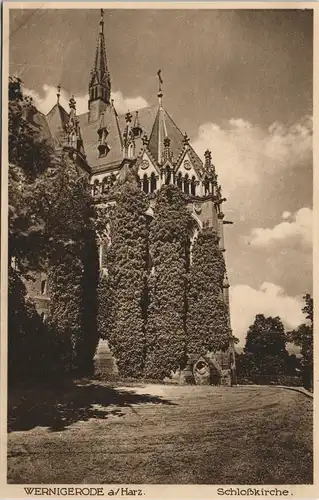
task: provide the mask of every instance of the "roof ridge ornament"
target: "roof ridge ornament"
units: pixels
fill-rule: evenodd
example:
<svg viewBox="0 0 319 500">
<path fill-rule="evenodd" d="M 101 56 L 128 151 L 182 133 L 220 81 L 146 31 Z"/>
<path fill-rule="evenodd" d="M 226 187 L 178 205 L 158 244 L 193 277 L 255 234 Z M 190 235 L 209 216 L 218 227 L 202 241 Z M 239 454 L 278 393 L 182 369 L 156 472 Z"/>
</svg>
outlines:
<svg viewBox="0 0 319 500">
<path fill-rule="evenodd" d="M 190 138 L 188 136 L 186 132 L 183 136 L 183 142 L 184 146 L 188 147 L 189 145 Z"/>
<path fill-rule="evenodd" d="M 160 68 L 157 72 L 159 88 L 158 86 L 158 93 L 159 105 L 161 108 L 162 104 L 162 100 L 163 94 L 162 87 L 163 81 L 161 75 L 162 70 Z"/>
<path fill-rule="evenodd" d="M 99 32 L 102 33 L 104 32 L 104 9 L 101 8 L 100 11 L 100 16 L 101 14 L 99 25 Z"/>
<path fill-rule="evenodd" d="M 62 85 L 58 84 L 57 89 L 57 105 L 59 105 L 60 98 L 61 92 L 61 86 Z"/>
</svg>

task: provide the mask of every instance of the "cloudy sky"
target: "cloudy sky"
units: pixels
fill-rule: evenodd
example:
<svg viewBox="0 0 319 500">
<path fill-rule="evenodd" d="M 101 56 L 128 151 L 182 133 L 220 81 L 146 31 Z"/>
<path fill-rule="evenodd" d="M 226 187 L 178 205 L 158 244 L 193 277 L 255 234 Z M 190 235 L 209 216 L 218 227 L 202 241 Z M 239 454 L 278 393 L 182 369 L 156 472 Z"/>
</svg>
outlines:
<svg viewBox="0 0 319 500">
<path fill-rule="evenodd" d="M 118 113 L 156 103 L 157 83 L 156 72 L 161 67 L 164 84 L 164 105 L 182 131 L 186 131 L 199 154 L 209 147 L 227 200 L 224 209 L 227 218 L 235 223 L 226 227 L 227 262 L 231 287 L 231 314 L 234 333 L 243 343 L 247 329 L 257 313 L 280 316 L 288 329 L 304 321 L 301 312 L 303 293 L 312 292 L 312 71 L 313 19 L 311 10 L 295 10 L 106 10 L 104 17 L 108 59 L 112 80 L 113 96 Z M 10 74 L 18 74 L 42 111 L 47 112 L 56 101 L 56 85 L 62 85 L 62 102 L 66 102 L 72 92 L 76 95 L 78 112 L 86 111 L 88 79 L 94 56 L 100 10 L 39 10 L 12 10 L 10 16 Z"/>
</svg>

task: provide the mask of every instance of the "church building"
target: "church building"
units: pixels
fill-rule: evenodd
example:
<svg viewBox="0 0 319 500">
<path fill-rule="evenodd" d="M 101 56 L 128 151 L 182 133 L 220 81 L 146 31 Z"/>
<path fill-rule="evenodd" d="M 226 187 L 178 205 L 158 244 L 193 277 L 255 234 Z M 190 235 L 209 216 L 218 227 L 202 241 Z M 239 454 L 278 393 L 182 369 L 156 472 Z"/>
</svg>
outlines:
<svg viewBox="0 0 319 500">
<path fill-rule="evenodd" d="M 194 236 L 204 229 L 213 228 L 218 233 L 220 249 L 224 252 L 224 225 L 232 223 L 226 220 L 222 209 L 224 201 L 210 150 L 205 151 L 204 158 L 200 158 L 191 146 L 189 137 L 183 133 L 165 108 L 163 96 L 163 83 L 160 69 L 158 73 L 158 88 L 157 101 L 154 105 L 138 110 L 129 110 L 123 115 L 118 114 L 111 98 L 111 78 L 106 54 L 104 28 L 103 10 L 101 10 L 93 67 L 88 77 L 88 112 L 77 115 L 76 102 L 73 95 L 69 102 L 69 110 L 64 109 L 60 102 L 60 87 L 58 87 L 56 104 L 45 116 L 41 115 L 41 121 L 56 149 L 67 149 L 74 160 L 87 174 L 96 203 L 102 203 L 110 189 L 118 180 L 125 177 L 127 171 L 133 167 L 139 181 L 140 188 L 150 197 L 150 217 L 155 193 L 164 185 L 174 184 L 188 196 L 188 209 L 194 221 L 196 229 Z M 214 356 L 193 360 L 199 382 L 207 376 L 207 370 L 235 372 L 234 348 L 231 344 L 227 353 L 215 353 Z M 43 273 L 33 287 L 31 293 L 35 300 L 40 314 L 45 317 L 50 293 L 46 277 Z M 224 299 L 229 310 L 229 283 L 225 273 L 223 291 Z M 100 359 L 110 357 L 105 341 L 101 341 L 98 350 L 101 354 Z M 101 241 L 99 260 L 102 274 L 104 263 L 103 254 L 105 242 Z"/>
</svg>

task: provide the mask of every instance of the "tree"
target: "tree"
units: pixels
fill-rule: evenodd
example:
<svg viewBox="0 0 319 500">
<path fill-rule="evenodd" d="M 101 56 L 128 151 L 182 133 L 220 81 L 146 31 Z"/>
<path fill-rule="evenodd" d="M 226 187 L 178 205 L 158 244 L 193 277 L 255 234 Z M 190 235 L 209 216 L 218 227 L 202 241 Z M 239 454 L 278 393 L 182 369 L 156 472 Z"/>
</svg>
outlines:
<svg viewBox="0 0 319 500">
<path fill-rule="evenodd" d="M 108 340 L 113 354 L 116 358 L 119 372 L 122 376 L 133 377 L 142 377 L 144 372 L 145 356 L 145 323 L 147 300 L 146 286 L 147 274 L 147 255 L 148 225 L 146 213 L 148 205 L 145 194 L 141 191 L 133 174 L 127 177 L 111 194 L 112 198 L 116 200 L 116 205 L 110 215 L 110 224 L 111 244 L 107 256 L 108 276 L 103 281 L 100 288 L 100 299 L 110 308 L 103 314 L 100 308 L 100 327 L 104 328 L 104 335 Z M 107 295 L 102 297 L 103 292 Z"/>
<path fill-rule="evenodd" d="M 161 188 L 156 197 L 156 204 L 154 210 L 154 218 L 150 225 L 150 252 L 153 268 L 149 281 L 150 301 L 146 337 L 147 344 L 145 373 L 149 378 L 162 379 L 173 371 L 182 366 L 185 361 L 186 349 L 186 334 L 185 330 L 187 279 L 187 260 L 191 222 L 184 195 L 176 186 L 168 185 Z"/>
<path fill-rule="evenodd" d="M 223 256 L 218 244 L 219 240 L 215 230 L 208 229 L 199 234 L 194 244 L 192 255 L 192 265 L 190 271 L 190 287 L 188 303 L 189 307 L 187 318 L 187 349 L 189 353 L 205 353 L 208 351 L 224 350 L 228 348 L 231 337 L 231 333 L 228 322 L 228 313 L 227 306 L 223 297 L 223 282 L 225 271 L 225 265 Z"/>
<path fill-rule="evenodd" d="M 33 120 L 36 111 L 31 100 L 23 96 L 21 79 L 16 78 L 9 78 L 9 136 L 8 140 L 9 152 L 8 187 L 9 201 L 9 253 L 9 264 L 13 259 L 16 263 L 16 268 L 20 275 L 26 276 L 31 268 L 35 269 L 39 267 L 43 258 L 44 244 L 44 222 L 40 209 L 42 199 L 36 197 L 41 194 L 36 189 L 38 180 L 45 172 L 56 164 L 55 158 L 51 146 L 41 133 L 41 130 Z"/>
<path fill-rule="evenodd" d="M 259 375 L 275 377 L 286 372 L 287 360 L 288 354 L 286 348 L 287 337 L 286 337 L 283 324 L 279 317 L 266 317 L 262 314 L 257 314 L 254 323 L 250 326 L 247 334 L 245 348 L 244 347 L 246 371 L 253 375 Z"/>
<path fill-rule="evenodd" d="M 80 372 L 92 371 L 92 360 L 97 342 L 96 315 L 96 288 L 98 275 L 97 252 L 92 220 L 94 216 L 93 202 L 89 190 L 88 179 L 65 152 L 54 152 L 50 144 L 43 136 L 43 130 L 35 120 L 36 111 L 30 99 L 23 97 L 20 79 L 9 79 L 9 274 L 11 273 L 10 263 L 14 263 L 16 275 L 28 280 L 33 271 L 49 270 L 49 281 L 51 298 L 49 321 L 43 326 L 50 334 L 50 348 L 47 353 L 51 351 L 53 338 L 59 345 L 55 352 L 59 351 L 67 366 Z M 25 306 L 27 299 L 27 293 L 21 302 L 13 301 L 14 293 L 9 296 L 10 314 L 18 316 Z M 30 338 L 30 322 L 22 322 L 23 334 L 26 339 Z M 12 286 L 20 287 L 19 279 L 15 279 Z M 18 342 L 13 342 L 14 349 L 20 349 Z M 9 336 L 14 334 L 12 328 L 9 324 Z M 35 307 L 32 318 L 37 322 Z M 14 312 L 14 307 L 21 309 Z M 51 360 L 49 355 L 47 362 Z"/>
<path fill-rule="evenodd" d="M 310 294 L 306 294 L 304 297 L 305 304 L 302 310 L 306 318 L 307 322 L 300 325 L 299 327 L 288 334 L 289 340 L 301 348 L 302 360 L 302 372 L 304 381 L 304 385 L 308 388 L 312 388 L 313 368 L 313 299 Z"/>
</svg>

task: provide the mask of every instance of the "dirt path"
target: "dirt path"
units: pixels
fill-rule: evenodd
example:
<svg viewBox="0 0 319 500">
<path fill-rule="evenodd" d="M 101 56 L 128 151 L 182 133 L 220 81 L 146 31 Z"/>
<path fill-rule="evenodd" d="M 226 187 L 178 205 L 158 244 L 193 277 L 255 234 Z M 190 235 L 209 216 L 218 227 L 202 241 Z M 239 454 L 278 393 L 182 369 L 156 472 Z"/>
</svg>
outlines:
<svg viewBox="0 0 319 500">
<path fill-rule="evenodd" d="M 312 400 L 296 392 L 274 387 L 239 387 L 229 388 L 215 387 L 146 385 L 110 388 L 105 384 L 94 382 L 89 385 L 70 387 L 62 392 L 42 394 L 38 391 L 25 395 L 25 402 L 12 393 L 10 403 L 10 431 L 8 441 L 8 482 L 23 483 L 158 484 L 308 484 L 312 482 Z"/>
</svg>

